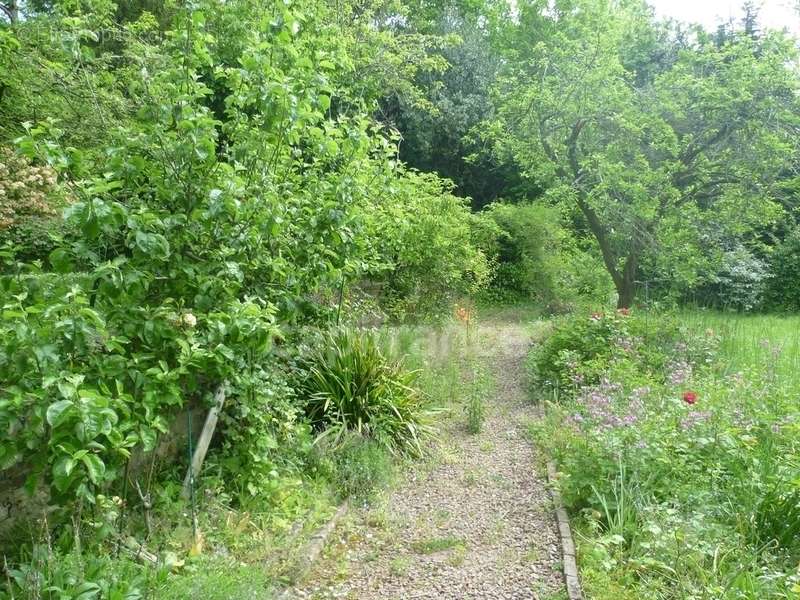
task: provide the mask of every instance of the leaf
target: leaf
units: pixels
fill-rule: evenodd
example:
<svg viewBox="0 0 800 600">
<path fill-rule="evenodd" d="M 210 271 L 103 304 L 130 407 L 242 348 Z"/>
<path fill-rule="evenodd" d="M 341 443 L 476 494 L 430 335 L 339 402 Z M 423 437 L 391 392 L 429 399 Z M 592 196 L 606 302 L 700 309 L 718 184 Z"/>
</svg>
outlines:
<svg viewBox="0 0 800 600">
<path fill-rule="evenodd" d="M 157 433 L 154 429 L 143 427 L 140 430 L 140 437 L 144 452 L 150 452 L 155 446 L 157 438 Z"/>
<path fill-rule="evenodd" d="M 50 253 L 49 257 L 49 261 L 52 266 L 54 271 L 58 273 L 66 273 L 72 271 L 73 265 L 67 252 L 63 248 L 59 248 Z"/>
<path fill-rule="evenodd" d="M 325 95 L 320 95 L 318 98 L 319 105 L 322 111 L 328 111 L 331 104 L 331 100 L 329 96 Z"/>
<path fill-rule="evenodd" d="M 101 589 L 99 585 L 93 582 L 83 582 L 75 591 L 74 600 L 90 600 L 98 597 L 101 591 Z"/>
<path fill-rule="evenodd" d="M 105 465 L 101 459 L 95 454 L 88 454 L 82 457 L 82 461 L 86 467 L 90 479 L 93 483 L 98 484 L 102 481 L 103 476 L 105 473 Z"/>
<path fill-rule="evenodd" d="M 59 491 L 63 491 L 69 487 L 70 480 L 70 476 L 77 463 L 75 459 L 71 456 L 66 455 L 59 458 L 53 465 L 52 472 L 55 486 Z"/>
<path fill-rule="evenodd" d="M 61 400 L 50 405 L 47 410 L 46 415 L 46 419 L 49 425 L 54 428 L 58 427 L 69 416 L 68 409 L 73 408 L 73 402 L 70 400 Z"/>
</svg>

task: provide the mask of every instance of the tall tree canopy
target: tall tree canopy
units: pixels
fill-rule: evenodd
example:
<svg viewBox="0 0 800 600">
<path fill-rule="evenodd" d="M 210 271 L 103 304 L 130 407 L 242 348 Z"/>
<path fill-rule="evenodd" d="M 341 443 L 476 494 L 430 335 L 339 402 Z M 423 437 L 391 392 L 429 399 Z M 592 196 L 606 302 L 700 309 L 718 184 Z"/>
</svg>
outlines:
<svg viewBox="0 0 800 600">
<path fill-rule="evenodd" d="M 526 176 L 545 185 L 552 201 L 573 203 L 579 209 L 602 254 L 603 261 L 617 289 L 620 308 L 633 302 L 637 271 L 644 255 L 658 250 L 663 268 L 683 270 L 688 278 L 702 248 L 721 238 L 741 239 L 765 223 L 776 219 L 780 210 L 775 200 L 777 178 L 795 159 L 797 134 L 797 53 L 793 41 L 776 32 L 757 39 L 748 34 L 733 35 L 721 45 L 700 30 L 680 35 L 655 22 L 650 7 L 637 0 L 559 0 L 552 2 L 533 0 L 519 4 L 519 20 L 510 26 L 504 71 L 498 84 L 498 119 L 492 128 L 498 153 L 515 161 Z"/>
</svg>

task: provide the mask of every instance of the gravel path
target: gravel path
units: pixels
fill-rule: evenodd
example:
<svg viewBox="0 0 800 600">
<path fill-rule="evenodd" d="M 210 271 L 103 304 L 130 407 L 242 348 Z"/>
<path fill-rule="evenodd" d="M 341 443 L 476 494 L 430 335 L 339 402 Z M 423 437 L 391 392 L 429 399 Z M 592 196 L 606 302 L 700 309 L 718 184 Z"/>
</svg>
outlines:
<svg viewBox="0 0 800 600">
<path fill-rule="evenodd" d="M 477 332 L 478 361 L 494 376 L 494 398 L 487 398 L 487 416 L 480 435 L 466 434 L 461 416 L 446 421 L 437 445 L 436 460 L 408 475 L 377 508 L 357 510 L 335 530 L 325 555 L 300 585 L 291 591 L 291 598 L 404 599 L 554 599 L 564 597 L 558 534 L 543 469 L 526 437 L 526 423 L 536 416 L 523 388 L 522 365 L 529 340 L 520 327 L 505 325 L 486 325 Z"/>
</svg>

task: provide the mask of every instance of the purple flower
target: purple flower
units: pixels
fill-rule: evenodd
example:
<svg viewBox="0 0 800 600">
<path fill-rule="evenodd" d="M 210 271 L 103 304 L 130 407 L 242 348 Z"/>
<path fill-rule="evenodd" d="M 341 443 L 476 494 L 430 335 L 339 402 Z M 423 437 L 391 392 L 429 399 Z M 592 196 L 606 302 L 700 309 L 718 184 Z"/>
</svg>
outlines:
<svg viewBox="0 0 800 600">
<path fill-rule="evenodd" d="M 668 379 L 669 383 L 673 385 L 682 385 L 688 381 L 692 374 L 692 365 L 683 360 L 679 360 L 672 363 L 668 366 L 669 370 Z"/>
<path fill-rule="evenodd" d="M 708 421 L 712 416 L 710 412 L 704 411 L 691 411 L 681 422 L 681 428 L 684 430 L 688 430 L 701 423 Z"/>
</svg>

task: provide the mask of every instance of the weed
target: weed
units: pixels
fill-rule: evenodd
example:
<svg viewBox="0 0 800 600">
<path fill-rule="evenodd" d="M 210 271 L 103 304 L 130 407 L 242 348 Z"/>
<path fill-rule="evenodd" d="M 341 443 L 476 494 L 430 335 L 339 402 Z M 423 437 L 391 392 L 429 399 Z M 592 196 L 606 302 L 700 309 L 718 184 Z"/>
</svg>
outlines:
<svg viewBox="0 0 800 600">
<path fill-rule="evenodd" d="M 392 574 L 396 576 L 402 577 L 406 575 L 409 570 L 411 565 L 411 561 L 408 557 L 404 556 L 399 556 L 391 560 L 389 564 L 389 569 Z"/>
<path fill-rule="evenodd" d="M 394 467 L 391 457 L 383 446 L 372 440 L 353 435 L 341 446 L 336 450 L 333 461 L 335 466 L 335 482 L 342 496 L 351 497 L 359 501 L 368 500 L 376 490 L 386 487 L 392 479 Z"/>
<path fill-rule="evenodd" d="M 447 560 L 448 564 L 453 567 L 458 567 L 464 564 L 466 560 L 467 552 L 466 546 L 462 545 L 458 545 L 453 548 L 453 550 Z"/>
<path fill-rule="evenodd" d="M 417 541 L 412 544 L 412 548 L 419 554 L 427 555 L 452 549 L 459 546 L 464 546 L 465 542 L 460 538 L 449 536 L 444 537 L 432 538 Z"/>
</svg>

